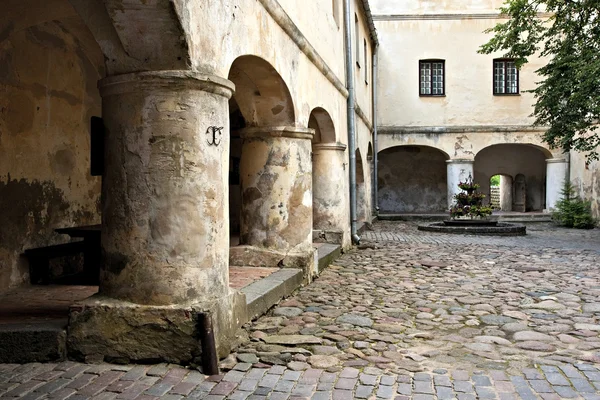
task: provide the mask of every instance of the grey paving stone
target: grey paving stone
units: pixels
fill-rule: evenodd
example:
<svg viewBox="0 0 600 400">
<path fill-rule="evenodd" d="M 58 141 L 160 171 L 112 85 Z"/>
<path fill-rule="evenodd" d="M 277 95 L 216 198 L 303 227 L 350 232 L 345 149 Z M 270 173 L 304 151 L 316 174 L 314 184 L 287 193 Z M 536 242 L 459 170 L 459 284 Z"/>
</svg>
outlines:
<svg viewBox="0 0 600 400">
<path fill-rule="evenodd" d="M 382 385 L 380 384 L 377 390 L 376 396 L 379 398 L 388 399 L 392 398 L 394 396 L 395 392 L 393 386 L 386 385 Z"/>
<path fill-rule="evenodd" d="M 449 400 L 454 398 L 455 396 L 453 391 L 450 387 L 444 386 L 436 386 L 436 394 L 439 400 Z"/>
<path fill-rule="evenodd" d="M 361 399 L 366 399 L 370 397 L 371 396 L 374 389 L 374 386 L 362 385 L 363 384 L 359 385 L 358 385 L 355 391 L 355 397 Z"/>
<path fill-rule="evenodd" d="M 546 380 L 528 380 L 528 383 L 535 392 L 540 393 L 554 393 L 554 391 Z"/>
<path fill-rule="evenodd" d="M 475 386 L 475 388 L 476 394 L 478 399 L 495 399 L 496 397 L 495 391 L 490 387 L 484 386 Z"/>
<path fill-rule="evenodd" d="M 443 386 L 450 387 L 453 385 L 452 384 L 449 377 L 445 375 L 434 375 L 434 383 L 436 386 Z"/>
<path fill-rule="evenodd" d="M 408 383 L 398 383 L 397 388 L 397 393 L 403 395 L 410 396 L 412 393 L 412 385 Z"/>
<path fill-rule="evenodd" d="M 414 383 L 414 393 L 432 394 L 434 393 L 433 386 L 431 382 L 429 381 L 417 381 L 417 379 Z"/>
<path fill-rule="evenodd" d="M 566 377 L 564 376 L 560 373 L 556 373 L 552 372 L 553 373 L 546 373 L 546 379 L 549 383 L 553 385 L 564 386 L 570 386 L 570 384 Z"/>
<path fill-rule="evenodd" d="M 457 392 L 468 393 L 472 393 L 474 390 L 472 383 L 468 381 L 455 380 L 453 383 L 454 390 Z"/>
<path fill-rule="evenodd" d="M 576 392 L 570 387 L 566 386 L 553 386 L 554 389 L 558 395 L 562 398 L 577 398 L 578 396 Z"/>
<path fill-rule="evenodd" d="M 585 379 L 579 379 L 571 378 L 570 381 L 574 389 L 579 393 L 595 393 L 596 389 Z"/>
</svg>

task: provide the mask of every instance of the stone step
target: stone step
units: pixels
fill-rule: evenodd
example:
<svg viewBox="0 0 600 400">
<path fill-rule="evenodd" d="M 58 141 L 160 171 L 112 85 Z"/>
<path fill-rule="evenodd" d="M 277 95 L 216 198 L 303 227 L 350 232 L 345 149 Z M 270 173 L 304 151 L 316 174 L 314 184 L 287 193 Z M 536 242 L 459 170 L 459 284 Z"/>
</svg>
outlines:
<svg viewBox="0 0 600 400">
<path fill-rule="evenodd" d="M 251 320 L 267 312 L 272 306 L 276 304 L 283 298 L 288 296 L 295 290 L 301 286 L 303 281 L 303 270 L 294 268 L 284 268 L 262 279 L 254 282 L 240 290 L 246 295 L 247 311 L 248 319 Z"/>
<path fill-rule="evenodd" d="M 317 249 L 318 259 L 318 272 L 319 274 L 331 264 L 335 259 L 341 255 L 341 246 L 336 244 L 331 244 L 325 243 L 320 245 Z"/>
<path fill-rule="evenodd" d="M 67 319 L 53 319 L 51 320 L 18 323 L 0 324 L 0 363 L 21 363 L 40 362 L 59 361 L 65 359 L 66 337 L 66 333 Z"/>
<path fill-rule="evenodd" d="M 411 214 L 379 214 L 379 220 L 396 221 L 437 221 L 449 218 L 448 213 L 433 213 Z M 525 222 L 529 223 L 538 222 L 551 222 L 551 214 L 545 213 L 514 213 L 498 214 L 494 213 L 493 216 L 498 218 L 498 221 L 511 222 Z"/>
</svg>

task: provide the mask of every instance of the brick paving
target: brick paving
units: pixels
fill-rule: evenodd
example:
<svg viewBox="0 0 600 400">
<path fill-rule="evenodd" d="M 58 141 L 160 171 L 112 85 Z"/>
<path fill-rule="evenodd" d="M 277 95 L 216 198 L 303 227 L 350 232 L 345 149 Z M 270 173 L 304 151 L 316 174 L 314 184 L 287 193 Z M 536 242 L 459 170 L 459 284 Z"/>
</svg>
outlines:
<svg viewBox="0 0 600 400">
<path fill-rule="evenodd" d="M 223 364 L 223 375 L 206 376 L 195 370 L 173 365 L 88 365 L 68 361 L 57 364 L 0 365 L 0 398 L 46 399 L 447 399 L 600 399 L 600 239 L 597 231 L 569 231 L 536 225 L 528 238 L 488 238 L 434 235 L 417 232 L 413 223 L 376 223 L 371 231 L 364 233 L 361 248 L 344 254 L 310 286 L 304 287 L 267 314 L 247 326 L 249 337 Z"/>
</svg>

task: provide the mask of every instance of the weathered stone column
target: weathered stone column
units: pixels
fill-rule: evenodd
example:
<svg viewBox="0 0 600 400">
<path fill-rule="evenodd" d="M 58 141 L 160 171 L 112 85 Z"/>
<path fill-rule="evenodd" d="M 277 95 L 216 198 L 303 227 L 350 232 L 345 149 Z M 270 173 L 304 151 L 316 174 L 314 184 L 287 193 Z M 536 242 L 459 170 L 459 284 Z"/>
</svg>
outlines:
<svg viewBox="0 0 600 400">
<path fill-rule="evenodd" d="M 512 211 L 513 195 L 513 180 L 511 176 L 505 175 L 500 175 L 500 207 L 501 211 Z"/>
<path fill-rule="evenodd" d="M 348 224 L 349 215 L 347 196 L 341 194 L 347 193 L 346 179 L 347 173 L 345 169 L 346 157 L 346 145 L 342 143 L 325 143 L 323 144 L 313 144 L 312 148 L 313 152 L 313 226 L 315 241 L 345 245 L 350 243 Z"/>
<path fill-rule="evenodd" d="M 101 271 L 99 296 L 80 312 L 71 313 L 70 339 L 73 350 L 84 355 L 99 353 L 111 358 L 142 359 L 161 359 L 180 362 L 191 362 L 197 354 L 198 342 L 195 317 L 198 311 L 212 312 L 222 354 L 227 351 L 227 338 L 236 323 L 232 308 L 236 301 L 228 286 L 228 254 L 229 242 L 227 189 L 229 138 L 228 100 L 233 92 L 233 84 L 226 79 L 185 71 L 154 71 L 109 77 L 99 82 L 105 127 L 105 160 L 102 190 L 102 240 L 103 265 Z M 129 331 L 137 333 L 128 340 Z M 94 343 L 84 346 L 86 340 Z"/>
<path fill-rule="evenodd" d="M 243 140 L 240 164 L 240 181 L 242 196 L 240 234 L 240 246 L 233 248 L 230 254 L 232 265 L 279 266 L 301 267 L 308 273 L 313 264 L 312 231 L 312 177 L 311 140 L 315 130 L 309 128 L 285 127 L 271 127 L 249 128 L 239 131 Z"/>
<path fill-rule="evenodd" d="M 561 198 L 561 193 L 568 173 L 569 163 L 566 159 L 560 158 L 546 159 L 547 166 L 546 167 L 546 207 L 545 211 L 548 212 L 555 208 L 556 204 Z"/>
<path fill-rule="evenodd" d="M 447 165 L 447 195 L 448 209 L 452 206 L 454 195 L 460 192 L 458 185 L 461 181 L 466 181 L 470 175 L 474 178 L 473 168 L 474 160 L 466 159 L 451 159 L 446 161 Z"/>
</svg>

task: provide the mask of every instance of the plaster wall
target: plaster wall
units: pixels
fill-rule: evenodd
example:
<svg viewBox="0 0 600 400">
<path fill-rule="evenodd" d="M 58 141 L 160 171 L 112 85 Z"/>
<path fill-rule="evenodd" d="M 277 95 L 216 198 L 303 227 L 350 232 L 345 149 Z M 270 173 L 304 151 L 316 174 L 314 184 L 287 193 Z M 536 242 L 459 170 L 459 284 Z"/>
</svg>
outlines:
<svg viewBox="0 0 600 400">
<path fill-rule="evenodd" d="M 492 88 L 493 72 L 493 60 L 502 54 L 487 55 L 477 54 L 477 49 L 491 37 L 482 32 L 503 20 L 497 19 L 457 19 L 437 20 L 377 20 L 376 25 L 380 38 L 378 94 L 378 121 L 380 125 L 388 126 L 511 125 L 532 124 L 530 116 L 534 102 L 533 94 L 522 92 L 533 88 L 538 78 L 534 71 L 543 65 L 543 60 L 534 58 L 522 68 L 519 74 L 520 95 L 494 96 Z M 445 96 L 419 97 L 419 62 L 423 59 L 445 59 Z"/>
<path fill-rule="evenodd" d="M 579 196 L 584 199 L 591 201 L 591 205 L 593 216 L 598 219 L 600 219 L 600 162 L 594 161 L 586 166 L 585 157 L 585 153 L 571 152 L 570 155 L 570 179 L 574 186 Z"/>
<path fill-rule="evenodd" d="M 447 199 L 446 156 L 441 152 L 431 147 L 407 146 L 392 147 L 379 153 L 378 172 L 379 188 L 378 192 L 380 213 L 408 213 L 441 212 L 446 211 Z"/>
<path fill-rule="evenodd" d="M 548 158 L 558 157 L 562 154 L 560 149 L 554 149 L 550 150 L 542 140 L 541 135 L 542 131 L 531 130 L 504 130 L 499 127 L 493 127 L 475 130 L 468 129 L 446 129 L 442 127 L 438 129 L 421 129 L 385 127 L 379 130 L 379 151 L 399 145 L 417 145 L 434 147 L 448 154 L 450 158 L 460 158 L 473 159 L 480 151 L 489 146 L 500 144 L 525 144 L 540 150 Z"/>
<path fill-rule="evenodd" d="M 370 0 L 371 9 L 374 14 L 388 14 L 392 15 L 399 14 L 423 14 L 446 13 L 465 13 L 465 10 L 480 12 L 496 12 L 503 4 L 504 0 L 445 0 L 441 1 L 433 0 Z"/>
<path fill-rule="evenodd" d="M 526 181 L 526 198 L 525 211 L 542 211 L 545 207 L 546 162 L 544 154 L 540 150 L 525 145 L 512 145 L 499 145 L 490 147 L 485 149 L 478 154 L 475 159 L 474 170 L 474 180 L 481 185 L 480 191 L 487 196 L 484 200 L 484 204 L 489 204 L 490 186 L 489 182 L 491 177 L 498 174 L 507 175 L 512 176 L 513 182 L 517 174 L 524 174 Z M 517 200 L 513 196 L 513 202 Z"/>
<path fill-rule="evenodd" d="M 100 96 L 96 85 L 98 79 L 104 75 L 104 63 L 102 53 L 82 21 L 68 5 L 57 6 L 44 14 L 45 8 L 38 9 L 39 14 L 23 18 L 14 17 L 8 24 L 2 19 L 4 33 L 0 42 L 0 104 L 0 227 L 0 291 L 28 282 L 28 264 L 20 255 L 24 249 L 39 247 L 68 241 L 68 237 L 54 233 L 54 228 L 99 223 L 100 177 L 91 177 L 89 167 L 89 125 L 91 116 L 101 116 Z"/>
</svg>

